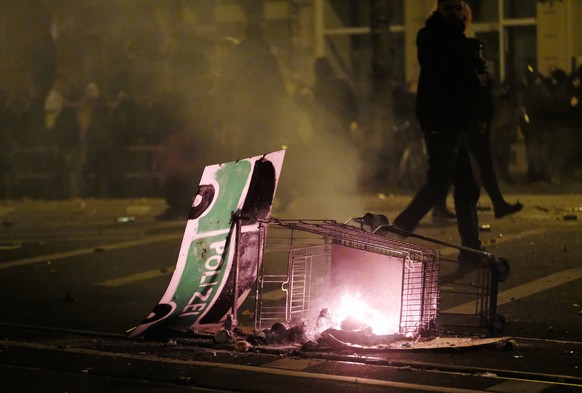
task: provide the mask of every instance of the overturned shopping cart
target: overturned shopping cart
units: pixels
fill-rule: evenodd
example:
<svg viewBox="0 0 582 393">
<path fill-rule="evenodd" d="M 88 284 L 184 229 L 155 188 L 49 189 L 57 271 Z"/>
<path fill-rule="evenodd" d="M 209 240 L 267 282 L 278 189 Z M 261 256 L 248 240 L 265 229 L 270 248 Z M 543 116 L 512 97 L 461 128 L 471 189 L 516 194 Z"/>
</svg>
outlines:
<svg viewBox="0 0 582 393">
<path fill-rule="evenodd" d="M 350 319 L 354 314 L 378 334 L 398 333 L 410 336 L 430 336 L 445 332 L 455 334 L 478 333 L 484 329 L 496 336 L 505 329 L 505 319 L 497 313 L 498 282 L 507 278 L 509 267 L 507 261 L 482 251 L 470 249 L 413 233 L 400 231 L 388 225 L 367 226 L 365 219 L 359 218 L 342 223 L 330 220 L 271 220 L 263 222 L 259 240 L 263 261 L 257 274 L 254 326 L 256 331 L 282 321 L 292 324 L 300 320 L 315 324 L 324 312 L 341 314 L 340 319 Z M 449 256 L 451 249 L 474 253 L 476 262 L 468 268 Z"/>
<path fill-rule="evenodd" d="M 297 326 L 315 326 L 320 333 L 327 327 L 351 331 L 373 331 L 375 335 L 395 333 L 411 337 L 433 335 L 440 331 L 466 333 L 471 329 L 480 330 L 485 328 L 495 335 L 503 331 L 506 322 L 497 312 L 497 283 L 507 277 L 510 268 L 506 261 L 484 252 L 465 248 L 391 227 L 383 216 L 370 214 L 342 223 L 330 220 L 279 220 L 270 218 L 271 207 L 285 151 L 280 151 L 206 167 L 190 210 L 175 268 L 165 292 L 140 324 L 128 331 L 130 337 L 153 337 L 190 333 L 202 329 L 231 328 L 241 326 L 239 316 L 254 314 L 251 321 L 256 331 L 282 321 Z M 474 253 L 477 261 L 468 272 L 452 258 L 446 249 Z M 240 315 L 237 310 L 246 307 Z"/>
</svg>

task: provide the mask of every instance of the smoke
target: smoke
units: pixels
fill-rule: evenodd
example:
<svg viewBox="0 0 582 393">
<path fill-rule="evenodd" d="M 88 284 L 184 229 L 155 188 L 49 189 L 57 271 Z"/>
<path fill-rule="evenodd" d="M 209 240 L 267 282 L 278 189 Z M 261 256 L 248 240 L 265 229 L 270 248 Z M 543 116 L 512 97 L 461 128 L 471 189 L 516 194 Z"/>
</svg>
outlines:
<svg viewBox="0 0 582 393">
<path fill-rule="evenodd" d="M 354 206 L 353 199 L 357 192 L 360 184 L 361 166 L 360 150 L 344 133 L 339 127 L 333 130 L 323 128 L 315 129 L 305 120 L 299 127 L 299 132 L 303 137 L 289 143 L 280 181 L 280 190 L 283 195 L 276 202 L 281 201 L 286 204 L 284 212 L 285 216 L 297 218 L 319 218 L 345 220 L 359 212 L 359 206 Z M 276 213 L 279 207 L 276 203 L 274 207 Z M 298 113 L 299 117 L 307 115 Z"/>
<path fill-rule="evenodd" d="M 66 81 L 67 89 L 63 94 L 74 102 L 88 82 L 96 82 L 105 100 L 121 89 L 133 101 L 136 116 L 132 129 L 125 129 L 128 145 L 164 143 L 176 135 L 193 143 L 175 143 L 185 150 L 187 145 L 193 149 L 184 153 L 183 165 L 192 167 L 180 171 L 190 175 L 195 185 L 205 165 L 229 161 L 279 150 L 284 146 L 288 149 L 274 208 L 286 216 L 336 217 L 343 219 L 353 207 L 348 201 L 357 190 L 361 173 L 359 149 L 340 127 L 314 127 L 306 109 L 297 105 L 291 97 L 287 75 L 300 75 L 300 70 L 281 70 L 292 61 L 285 61 L 287 40 L 278 27 L 268 31 L 244 28 L 244 24 L 221 25 L 214 20 L 212 2 L 195 4 L 156 2 L 144 4 L 128 0 L 111 6 L 106 3 L 87 3 L 85 7 L 71 8 L 57 2 L 50 8 L 58 9 L 59 20 L 51 20 L 49 10 L 41 9 L 43 24 L 35 30 L 34 44 L 59 59 L 58 70 L 43 70 L 52 75 L 42 83 L 49 85 L 58 74 Z M 45 134 L 42 129 L 42 102 L 46 96 L 45 89 L 37 86 L 40 95 L 38 109 L 39 124 L 30 134 Z M 14 15 L 29 9 L 15 2 L 14 10 L 5 9 Z M 21 86 L 6 86 L 15 91 L 25 91 L 29 81 L 20 81 Z M 293 64 L 309 64 L 311 60 L 293 58 Z M 13 37 L 30 38 L 23 28 Z M 14 53 L 13 58 L 28 58 Z M 45 46 L 49 36 L 51 48 Z M 145 172 L 149 168 L 135 168 Z"/>
</svg>

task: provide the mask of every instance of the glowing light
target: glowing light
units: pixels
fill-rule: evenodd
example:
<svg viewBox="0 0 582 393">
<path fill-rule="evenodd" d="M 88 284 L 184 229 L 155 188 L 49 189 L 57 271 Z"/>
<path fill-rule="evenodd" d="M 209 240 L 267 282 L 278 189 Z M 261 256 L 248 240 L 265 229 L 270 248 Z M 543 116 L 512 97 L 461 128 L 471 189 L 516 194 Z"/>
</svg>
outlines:
<svg viewBox="0 0 582 393">
<path fill-rule="evenodd" d="M 399 317 L 384 315 L 379 311 L 371 308 L 362 300 L 359 293 L 355 296 L 348 294 L 344 294 L 341 298 L 338 316 L 341 320 L 351 317 L 356 320 L 363 323 L 371 328 L 374 334 L 388 334 L 397 333 L 399 330 Z"/>
</svg>

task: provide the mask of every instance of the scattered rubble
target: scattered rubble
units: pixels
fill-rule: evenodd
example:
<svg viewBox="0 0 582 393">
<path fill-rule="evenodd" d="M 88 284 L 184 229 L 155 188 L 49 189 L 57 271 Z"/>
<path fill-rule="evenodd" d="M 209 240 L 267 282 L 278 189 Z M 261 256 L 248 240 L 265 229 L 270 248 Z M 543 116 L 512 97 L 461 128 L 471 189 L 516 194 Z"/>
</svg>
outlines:
<svg viewBox="0 0 582 393">
<path fill-rule="evenodd" d="M 248 342 L 244 340 L 240 340 L 240 341 L 235 342 L 234 346 L 234 350 L 240 352 L 248 352 L 251 348 L 252 350 L 252 345 Z"/>
<path fill-rule="evenodd" d="M 172 347 L 174 347 L 178 345 L 176 340 L 170 340 L 172 339 L 168 340 L 168 342 L 166 342 L 165 346 Z"/>
<path fill-rule="evenodd" d="M 121 223 L 131 223 L 136 221 L 136 220 L 135 216 L 121 216 L 116 218 L 116 222 Z"/>
<path fill-rule="evenodd" d="M 255 352 L 287 354 L 298 351 L 307 352 L 342 352 L 347 350 L 353 353 L 364 352 L 377 352 L 399 350 L 434 350 L 471 348 L 499 344 L 507 351 L 513 351 L 517 345 L 515 341 L 508 337 L 482 337 L 478 336 L 460 337 L 408 337 L 403 334 L 374 334 L 369 326 L 352 330 L 341 327 L 329 327 L 332 317 L 328 309 L 323 309 L 318 319 L 319 327 L 324 329 L 317 334 L 318 326 L 310 326 L 305 320 L 295 320 L 289 323 L 276 322 L 270 328 L 246 333 L 240 328 L 229 330 L 222 327 L 212 333 L 190 332 L 193 337 L 199 337 L 195 345 L 200 345 L 212 348 L 220 348 L 238 352 Z M 166 347 L 178 346 L 176 340 L 170 340 L 162 345 Z"/>
<path fill-rule="evenodd" d="M 224 344 L 232 342 L 234 340 L 232 331 L 224 329 L 220 329 L 215 333 L 213 337 L 215 342 L 219 344 Z"/>
</svg>

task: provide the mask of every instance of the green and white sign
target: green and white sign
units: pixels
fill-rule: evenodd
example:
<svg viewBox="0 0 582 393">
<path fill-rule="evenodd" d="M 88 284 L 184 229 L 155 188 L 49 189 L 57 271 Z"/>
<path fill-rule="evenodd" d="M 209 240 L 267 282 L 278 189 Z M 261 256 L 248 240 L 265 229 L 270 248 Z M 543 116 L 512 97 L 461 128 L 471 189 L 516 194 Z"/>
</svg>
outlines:
<svg viewBox="0 0 582 393">
<path fill-rule="evenodd" d="M 263 155 L 205 167 L 189 216 L 174 273 L 165 293 L 149 315 L 131 332 L 130 337 L 136 337 L 146 334 L 155 334 L 156 330 L 169 328 L 183 330 L 193 326 L 220 322 L 232 308 L 236 287 L 238 304 L 242 302 L 254 284 L 258 267 L 260 263 L 258 249 L 258 220 L 269 219 L 275 191 L 281 171 L 285 150 Z M 233 271 L 233 262 L 236 255 L 236 220 L 238 216 L 241 230 L 238 246 L 246 249 L 238 261 L 237 275 Z"/>
</svg>

